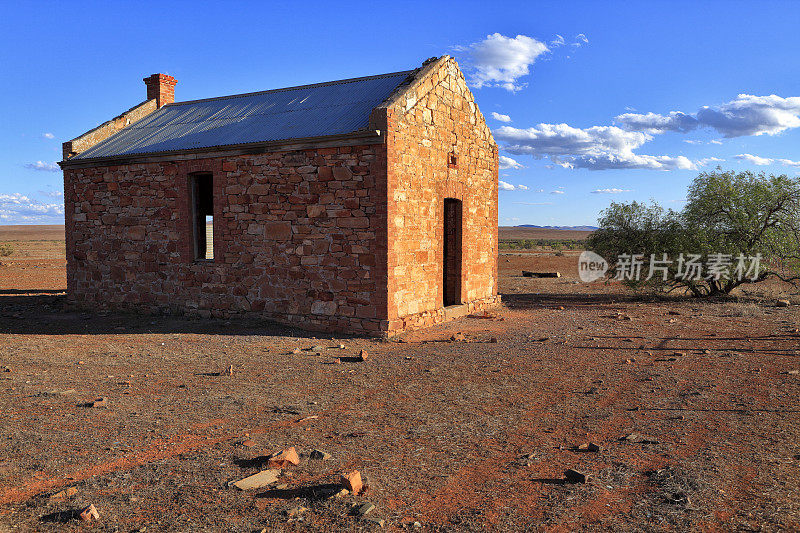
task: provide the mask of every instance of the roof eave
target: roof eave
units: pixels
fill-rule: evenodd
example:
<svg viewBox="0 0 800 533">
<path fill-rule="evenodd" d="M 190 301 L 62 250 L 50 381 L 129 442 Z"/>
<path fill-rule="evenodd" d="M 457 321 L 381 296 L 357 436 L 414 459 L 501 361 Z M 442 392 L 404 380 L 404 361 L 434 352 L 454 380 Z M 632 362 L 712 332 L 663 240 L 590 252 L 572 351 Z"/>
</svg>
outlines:
<svg viewBox="0 0 800 533">
<path fill-rule="evenodd" d="M 84 168 L 174 160 L 185 160 L 224 156 L 245 155 L 269 152 L 298 150 L 366 144 L 383 144 L 385 140 L 385 132 L 369 129 L 342 134 L 279 140 L 178 150 L 120 155 L 93 158 L 64 160 L 57 163 L 62 169 L 73 168 Z"/>
</svg>

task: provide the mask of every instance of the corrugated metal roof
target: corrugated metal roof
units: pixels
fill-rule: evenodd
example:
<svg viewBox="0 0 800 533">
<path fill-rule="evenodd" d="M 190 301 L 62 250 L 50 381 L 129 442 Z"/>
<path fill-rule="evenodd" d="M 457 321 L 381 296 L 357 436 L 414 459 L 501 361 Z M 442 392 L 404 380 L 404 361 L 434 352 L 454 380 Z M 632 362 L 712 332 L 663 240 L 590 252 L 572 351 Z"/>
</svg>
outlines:
<svg viewBox="0 0 800 533">
<path fill-rule="evenodd" d="M 367 127 L 370 112 L 387 98 L 413 71 L 405 71 L 389 74 L 253 93 L 170 104 L 70 159 L 77 160 L 252 143 L 351 133 Z"/>
</svg>

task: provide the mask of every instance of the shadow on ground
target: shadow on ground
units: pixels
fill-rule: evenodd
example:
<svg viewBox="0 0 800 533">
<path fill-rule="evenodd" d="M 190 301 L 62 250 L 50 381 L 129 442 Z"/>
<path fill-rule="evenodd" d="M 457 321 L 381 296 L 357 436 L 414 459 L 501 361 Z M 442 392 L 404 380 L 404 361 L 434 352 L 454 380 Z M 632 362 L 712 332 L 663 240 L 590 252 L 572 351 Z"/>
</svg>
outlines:
<svg viewBox="0 0 800 533">
<path fill-rule="evenodd" d="M 66 298 L 64 294 L 52 295 L 38 291 L 25 291 L 21 294 L 5 292 L 0 297 L 0 333 L 49 335 L 88 334 L 118 334 L 123 335 L 181 333 L 234 336 L 284 336 L 311 339 L 344 339 L 357 337 L 352 335 L 311 332 L 255 318 L 211 319 L 166 315 L 149 315 L 121 312 L 95 312 L 66 310 Z"/>
</svg>

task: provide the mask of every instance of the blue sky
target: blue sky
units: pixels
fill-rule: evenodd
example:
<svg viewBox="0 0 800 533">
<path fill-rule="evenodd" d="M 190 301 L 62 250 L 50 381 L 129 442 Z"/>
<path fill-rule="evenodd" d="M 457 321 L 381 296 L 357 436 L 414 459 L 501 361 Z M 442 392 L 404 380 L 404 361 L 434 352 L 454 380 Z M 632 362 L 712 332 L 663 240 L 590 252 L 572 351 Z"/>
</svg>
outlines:
<svg viewBox="0 0 800 533">
<path fill-rule="evenodd" d="M 800 66 L 800 2 L 493 2 L 350 2 L 143 2 L 61 3 L 5 1 L 0 28 L 0 63 L 5 71 L 0 86 L 0 223 L 63 223 L 62 176 L 53 163 L 61 158 L 59 145 L 144 100 L 143 76 L 162 71 L 177 78 L 176 99 L 187 100 L 409 69 L 431 56 L 455 55 L 470 80 L 478 104 L 496 135 L 506 167 L 501 172 L 500 224 L 578 225 L 595 224 L 599 211 L 613 201 L 654 200 L 679 209 L 688 184 L 699 172 L 716 167 L 800 174 L 800 96 L 796 81 Z"/>
</svg>

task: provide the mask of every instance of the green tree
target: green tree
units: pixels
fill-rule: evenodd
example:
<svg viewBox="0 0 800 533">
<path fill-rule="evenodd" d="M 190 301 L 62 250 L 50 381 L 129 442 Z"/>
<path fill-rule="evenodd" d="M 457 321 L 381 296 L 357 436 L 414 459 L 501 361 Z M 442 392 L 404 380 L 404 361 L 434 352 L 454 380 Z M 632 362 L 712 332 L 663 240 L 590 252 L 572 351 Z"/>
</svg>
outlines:
<svg viewBox="0 0 800 533">
<path fill-rule="evenodd" d="M 651 285 L 669 291 L 685 287 L 697 297 L 727 294 L 744 283 L 755 283 L 773 276 L 795 284 L 800 278 L 800 179 L 762 174 L 718 170 L 700 174 L 689 188 L 686 205 L 682 211 L 665 210 L 654 202 L 649 205 L 636 202 L 629 204 L 612 203 L 601 215 L 598 229 L 589 237 L 588 248 L 605 257 L 613 265 L 621 254 L 642 254 L 643 272 L 649 269 L 651 257 L 658 261 L 666 254 L 673 262 L 666 266 L 667 281 L 660 272 L 647 281 L 645 274 L 638 280 L 627 280 L 632 286 Z M 723 266 L 715 275 L 704 270 L 700 279 L 681 278 L 679 268 L 687 266 L 676 261 L 680 254 L 696 254 L 701 256 L 703 269 L 715 261 Z M 749 267 L 757 255 L 760 259 L 758 275 L 739 275 L 735 271 L 739 257 L 747 258 Z M 611 274 L 618 274 L 612 267 Z"/>
</svg>

